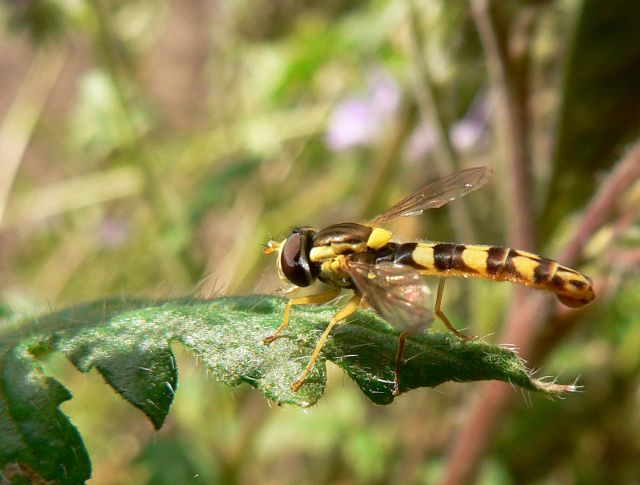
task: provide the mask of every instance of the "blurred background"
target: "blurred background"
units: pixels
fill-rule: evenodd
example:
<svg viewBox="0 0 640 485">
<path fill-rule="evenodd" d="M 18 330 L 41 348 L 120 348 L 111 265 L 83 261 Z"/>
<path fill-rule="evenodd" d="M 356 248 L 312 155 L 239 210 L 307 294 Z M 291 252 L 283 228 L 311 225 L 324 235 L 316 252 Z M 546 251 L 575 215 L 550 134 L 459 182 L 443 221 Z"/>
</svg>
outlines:
<svg viewBox="0 0 640 485">
<path fill-rule="evenodd" d="M 374 406 L 331 364 L 325 399 L 309 410 L 274 407 L 249 386 L 233 389 L 214 383 L 183 349 L 174 345 L 180 368 L 180 388 L 166 426 L 156 434 L 144 417 L 109 390 L 96 373 L 82 375 L 57 355 L 48 360 L 46 369 L 72 391 L 75 398 L 61 406 L 82 432 L 93 461 L 93 483 L 568 483 L 636 483 L 640 476 L 640 182 L 640 148 L 635 144 L 640 124 L 640 7 L 636 0 L 502 0 L 328 1 L 248 0 L 4 0 L 0 8 L 0 318 L 13 318 L 116 295 L 162 298 L 275 292 L 279 285 L 274 258 L 263 256 L 259 244 L 284 238 L 292 226 L 365 220 L 435 177 L 473 166 L 492 165 L 495 177 L 483 190 L 427 215 L 395 222 L 391 227 L 405 238 L 506 245 L 540 252 L 592 276 L 598 299 L 581 311 L 561 309 L 553 296 L 484 281 L 448 282 L 443 308 L 456 326 L 491 341 L 516 345 L 531 366 L 568 383 L 578 378 L 585 391 L 557 402 L 518 392 L 504 383 L 452 384 L 409 392 L 385 408 Z"/>
</svg>

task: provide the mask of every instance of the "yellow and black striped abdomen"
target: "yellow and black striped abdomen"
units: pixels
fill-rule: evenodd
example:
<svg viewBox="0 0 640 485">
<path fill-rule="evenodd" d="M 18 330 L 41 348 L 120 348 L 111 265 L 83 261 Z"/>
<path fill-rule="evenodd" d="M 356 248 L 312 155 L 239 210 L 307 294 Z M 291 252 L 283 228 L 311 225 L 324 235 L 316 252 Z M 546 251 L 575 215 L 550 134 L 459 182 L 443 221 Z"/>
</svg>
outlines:
<svg viewBox="0 0 640 485">
<path fill-rule="evenodd" d="M 395 261 L 414 266 L 424 275 L 476 277 L 491 279 L 498 281 L 509 281 L 554 292 L 562 303 L 571 307 L 580 307 L 595 299 L 591 281 L 588 277 L 553 260 L 523 251 L 503 247 L 441 243 L 408 243 L 400 245 L 396 253 L 398 257 Z"/>
</svg>

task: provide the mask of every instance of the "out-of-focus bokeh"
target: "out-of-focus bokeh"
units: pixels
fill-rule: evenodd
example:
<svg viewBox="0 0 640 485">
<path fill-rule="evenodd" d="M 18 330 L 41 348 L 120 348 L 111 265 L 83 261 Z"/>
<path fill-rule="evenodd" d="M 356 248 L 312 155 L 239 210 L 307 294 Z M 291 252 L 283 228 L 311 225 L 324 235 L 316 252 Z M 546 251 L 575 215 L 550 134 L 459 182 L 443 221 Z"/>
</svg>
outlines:
<svg viewBox="0 0 640 485">
<path fill-rule="evenodd" d="M 438 211 L 392 224 L 401 237 L 516 246 L 566 261 L 593 278 L 598 299 L 582 311 L 561 309 L 552 295 L 534 299 L 506 284 L 466 280 L 448 282 L 443 307 L 456 326 L 496 342 L 517 344 L 535 366 L 567 383 L 579 377 L 585 392 L 556 403 L 507 389 L 511 399 L 492 406 L 495 386 L 453 384 L 410 392 L 384 408 L 371 405 L 342 373 L 332 366 L 325 398 L 312 409 L 274 408 L 248 385 L 233 390 L 212 381 L 179 345 L 180 387 L 167 424 L 156 434 L 144 417 L 114 394 L 96 373 L 81 375 L 60 357 L 49 359 L 46 368 L 76 396 L 62 406 L 83 434 L 93 461 L 93 483 L 462 483 L 476 478 L 481 483 L 631 483 L 640 477 L 640 185 L 636 177 L 615 175 L 640 163 L 636 140 L 640 123 L 640 7 L 636 0 L 527 0 L 322 1 L 260 0 L 21 0 L 0 2 L 0 316 L 32 315 L 70 304 L 124 294 L 161 298 L 274 292 L 279 285 L 274 257 L 263 256 L 259 244 L 285 237 L 293 225 L 365 220 L 435 177 L 476 165 L 492 165 L 496 174 L 487 187 Z"/>
</svg>

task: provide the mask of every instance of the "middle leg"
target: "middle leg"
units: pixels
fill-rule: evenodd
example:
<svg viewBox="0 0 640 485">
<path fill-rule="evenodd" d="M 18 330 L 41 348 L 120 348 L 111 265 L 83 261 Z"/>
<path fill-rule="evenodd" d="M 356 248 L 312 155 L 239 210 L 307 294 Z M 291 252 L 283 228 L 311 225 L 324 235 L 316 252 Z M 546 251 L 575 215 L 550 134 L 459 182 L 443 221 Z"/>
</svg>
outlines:
<svg viewBox="0 0 640 485">
<path fill-rule="evenodd" d="M 400 369 L 402 362 L 403 353 L 404 353 L 405 342 L 408 335 L 408 332 L 405 331 L 400 334 L 399 344 L 396 356 L 396 362 L 394 376 L 394 386 L 393 395 L 397 396 L 401 394 L 400 387 Z"/>
</svg>

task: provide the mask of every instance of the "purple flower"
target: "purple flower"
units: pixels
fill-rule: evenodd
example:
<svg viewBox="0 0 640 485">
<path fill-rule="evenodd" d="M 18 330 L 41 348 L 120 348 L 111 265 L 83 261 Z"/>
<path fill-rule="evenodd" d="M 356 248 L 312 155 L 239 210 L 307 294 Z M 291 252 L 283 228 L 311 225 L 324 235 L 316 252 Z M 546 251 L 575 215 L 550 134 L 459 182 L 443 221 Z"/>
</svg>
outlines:
<svg viewBox="0 0 640 485">
<path fill-rule="evenodd" d="M 452 142 L 455 148 L 461 151 L 468 150 L 478 145 L 483 139 L 491 112 L 490 105 L 485 94 L 480 93 L 463 119 L 458 121 L 451 126 L 449 133 Z M 412 132 L 406 144 L 405 151 L 405 157 L 411 162 L 416 162 L 422 160 L 433 151 L 438 141 L 436 131 L 429 122 L 422 122 Z"/>
<path fill-rule="evenodd" d="M 120 219 L 104 219 L 99 226 L 99 240 L 103 247 L 111 249 L 119 248 L 126 242 L 130 235 L 130 229 L 128 221 Z"/>
<path fill-rule="evenodd" d="M 369 78 L 369 84 L 372 91 L 370 97 L 374 110 L 379 117 L 387 119 L 391 119 L 395 114 L 399 106 L 401 99 L 401 94 L 398 86 L 393 79 L 384 74 L 382 71 L 376 70 L 370 73 Z"/>
<path fill-rule="evenodd" d="M 414 129 L 406 143 L 404 150 L 404 155 L 409 162 L 417 162 L 423 160 L 435 148 L 437 137 L 435 130 L 431 124 L 427 122 L 421 123 Z"/>
<path fill-rule="evenodd" d="M 330 148 L 334 151 L 343 151 L 356 146 L 364 146 L 370 143 L 375 136 L 376 132 L 376 124 L 371 103 L 365 99 L 350 98 L 337 105 L 331 116 L 329 123 L 329 128 L 327 134 L 327 142 Z"/>
<path fill-rule="evenodd" d="M 450 134 L 453 145 L 459 150 L 463 151 L 471 149 L 481 141 L 491 113 L 490 104 L 485 93 L 479 94 L 464 118 L 455 123 L 450 130 Z"/>
<path fill-rule="evenodd" d="M 400 102 L 400 91 L 396 83 L 382 72 L 375 70 L 368 75 L 369 90 L 367 94 L 359 96 L 351 96 L 337 104 L 330 118 L 326 138 L 329 148 L 334 151 L 344 151 L 353 147 L 366 146 L 372 143 L 379 135 L 385 131 L 386 127 L 395 114 Z"/>
</svg>

